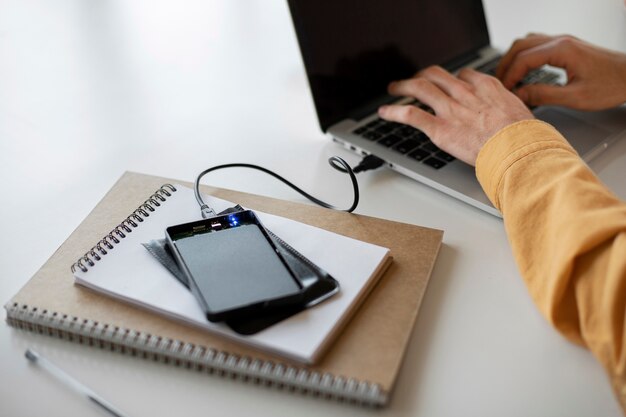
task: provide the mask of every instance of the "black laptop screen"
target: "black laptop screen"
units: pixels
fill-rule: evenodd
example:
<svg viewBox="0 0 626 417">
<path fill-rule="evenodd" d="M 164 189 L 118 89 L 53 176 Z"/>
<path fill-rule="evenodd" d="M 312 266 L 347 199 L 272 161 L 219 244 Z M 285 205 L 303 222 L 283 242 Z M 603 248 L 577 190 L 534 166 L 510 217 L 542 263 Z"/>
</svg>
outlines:
<svg viewBox="0 0 626 417">
<path fill-rule="evenodd" d="M 490 43 L 481 0 L 325 0 L 321 1 L 305 0 L 288 0 L 321 127 L 324 131 L 333 124 L 343 119 L 367 103 L 372 103 L 384 96 L 389 82 L 411 76 L 420 69 L 433 64 L 444 64 L 470 55 Z"/>
</svg>

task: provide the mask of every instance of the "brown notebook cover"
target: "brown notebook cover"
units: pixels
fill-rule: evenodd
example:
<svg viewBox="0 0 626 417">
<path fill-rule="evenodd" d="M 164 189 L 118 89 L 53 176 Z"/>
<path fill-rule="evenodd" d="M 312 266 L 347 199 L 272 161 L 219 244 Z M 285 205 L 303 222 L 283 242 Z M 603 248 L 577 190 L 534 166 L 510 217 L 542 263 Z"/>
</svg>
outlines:
<svg viewBox="0 0 626 417">
<path fill-rule="evenodd" d="M 259 381 L 297 390 L 370 405 L 383 405 L 387 403 L 395 382 L 443 236 L 442 231 L 227 190 L 203 187 L 203 192 L 261 211 L 285 217 L 354 238 L 389 248 L 394 260 L 376 286 L 318 364 L 308 367 L 293 363 L 165 318 L 74 285 L 70 266 L 126 218 L 163 184 L 181 182 L 153 176 L 126 172 L 89 215 L 41 268 L 6 305 L 8 323 L 13 326 L 100 347 L 114 347 L 123 352 L 145 357 L 158 357 L 179 365 L 212 369 L 224 374 L 244 376 L 251 381 Z"/>
</svg>

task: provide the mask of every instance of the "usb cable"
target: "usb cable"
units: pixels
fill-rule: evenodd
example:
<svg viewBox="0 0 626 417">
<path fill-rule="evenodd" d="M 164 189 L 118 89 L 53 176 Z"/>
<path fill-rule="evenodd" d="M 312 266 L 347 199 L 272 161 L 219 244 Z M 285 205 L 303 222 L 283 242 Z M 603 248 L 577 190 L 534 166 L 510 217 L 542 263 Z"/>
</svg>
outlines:
<svg viewBox="0 0 626 417">
<path fill-rule="evenodd" d="M 352 183 L 354 196 L 352 205 L 346 209 L 340 209 L 321 200 L 309 194 L 281 176 L 268 169 L 257 165 L 242 163 L 225 164 L 211 167 L 203 171 L 197 176 L 194 186 L 194 191 L 195 197 L 200 207 L 203 218 L 209 218 L 217 215 L 214 209 L 207 205 L 204 201 L 199 190 L 200 182 L 203 176 L 210 172 L 220 169 L 229 168 L 246 168 L 258 170 L 270 175 L 284 183 L 311 201 L 323 207 L 338 210 L 349 212 L 353 212 L 357 207 L 359 200 L 359 189 L 357 180 L 355 174 L 361 172 L 378 168 L 384 164 L 383 160 L 373 155 L 367 155 L 353 170 L 346 161 L 336 155 L 328 159 L 328 163 L 335 169 L 349 175 Z"/>
</svg>

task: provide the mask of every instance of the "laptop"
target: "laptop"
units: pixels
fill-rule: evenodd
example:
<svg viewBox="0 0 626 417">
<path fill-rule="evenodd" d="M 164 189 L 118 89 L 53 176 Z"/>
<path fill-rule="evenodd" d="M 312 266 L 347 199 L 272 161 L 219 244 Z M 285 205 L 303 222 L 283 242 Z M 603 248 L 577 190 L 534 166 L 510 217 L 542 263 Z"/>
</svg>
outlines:
<svg viewBox="0 0 626 417">
<path fill-rule="evenodd" d="M 373 154 L 381 158 L 394 170 L 496 216 L 501 214 L 491 204 L 476 179 L 474 169 L 437 148 L 423 133 L 409 126 L 380 120 L 376 113 L 379 106 L 400 100 L 385 93 L 389 82 L 410 77 L 422 68 L 436 64 L 454 72 L 464 67 L 470 67 L 489 73 L 495 69 L 501 52 L 491 46 L 482 0 L 396 0 L 389 2 L 378 0 L 338 0 L 330 1 L 288 0 L 290 10 L 321 129 L 336 142 L 361 155 Z M 555 126 L 568 140 L 593 170 L 594 158 L 618 141 L 626 138 L 626 108 L 622 107 L 608 111 L 591 113 L 546 106 L 533 109 L 536 117 Z M 564 74 L 543 69 L 529 75 L 524 82 L 565 82 Z"/>
</svg>

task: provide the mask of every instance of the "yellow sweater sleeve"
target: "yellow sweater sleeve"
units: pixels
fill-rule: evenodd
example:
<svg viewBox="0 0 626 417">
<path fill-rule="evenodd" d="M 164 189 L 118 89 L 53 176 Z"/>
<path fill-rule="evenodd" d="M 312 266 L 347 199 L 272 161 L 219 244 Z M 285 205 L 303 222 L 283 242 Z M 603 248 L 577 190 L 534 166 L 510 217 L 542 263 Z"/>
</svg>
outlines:
<svg viewBox="0 0 626 417">
<path fill-rule="evenodd" d="M 501 130 L 485 144 L 478 157 L 476 171 L 478 179 L 491 201 L 501 212 L 518 267 L 532 297 L 545 317 L 568 339 L 588 347 L 605 368 L 625 414 L 626 408 L 626 204 L 614 196 L 595 176 L 562 136 L 551 125 L 535 120 L 517 122 Z"/>
</svg>

